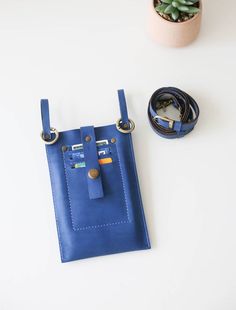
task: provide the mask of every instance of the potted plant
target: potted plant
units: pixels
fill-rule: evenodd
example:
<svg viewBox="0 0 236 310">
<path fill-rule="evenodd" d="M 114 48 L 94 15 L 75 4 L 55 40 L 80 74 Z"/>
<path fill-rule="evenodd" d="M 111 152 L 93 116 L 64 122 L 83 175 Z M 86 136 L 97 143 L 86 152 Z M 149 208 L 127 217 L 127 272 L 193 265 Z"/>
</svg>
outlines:
<svg viewBox="0 0 236 310">
<path fill-rule="evenodd" d="M 201 23 L 202 8 L 202 4 L 201 0 L 151 0 L 150 17 L 150 27 L 151 33 L 154 39 L 158 42 L 168 46 L 177 47 L 181 47 L 187 45 L 193 41 L 197 36 L 199 32 Z"/>
</svg>

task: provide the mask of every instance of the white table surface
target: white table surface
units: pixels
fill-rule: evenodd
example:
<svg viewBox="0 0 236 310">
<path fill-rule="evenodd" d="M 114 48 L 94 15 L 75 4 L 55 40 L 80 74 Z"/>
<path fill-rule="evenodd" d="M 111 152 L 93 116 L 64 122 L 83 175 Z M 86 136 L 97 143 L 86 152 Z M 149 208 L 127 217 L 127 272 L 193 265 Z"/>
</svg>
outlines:
<svg viewBox="0 0 236 310">
<path fill-rule="evenodd" d="M 191 46 L 181 49 L 171 49 L 162 47 L 151 41 L 147 32 L 147 0 L 91 1 L 72 0 L 6 1 L 0 0 L 0 57 L 1 195 L 0 238 L 1 249 L 0 268 L 0 310 L 80 309 L 87 310 L 149 309 L 154 310 L 236 310 L 236 208 L 235 188 L 236 166 L 236 85 L 235 81 L 236 63 L 236 4 L 234 0 L 229 0 L 225 6 L 221 1 L 205 0 L 202 30 L 198 39 Z M 152 250 L 101 257 L 64 264 L 60 263 L 56 230 L 49 178 L 44 147 L 39 137 L 41 126 L 39 103 L 40 98 L 49 98 L 51 103 L 51 123 L 59 130 L 66 130 L 92 124 L 96 126 L 114 123 L 119 116 L 116 91 L 119 87 L 126 90 L 130 117 L 137 123 L 133 138 L 143 200 L 152 246 Z M 157 88 L 170 85 L 178 87 L 191 94 L 199 103 L 201 111 L 199 122 L 194 131 L 183 139 L 170 141 L 159 137 L 149 127 L 146 112 L 148 100 Z"/>
</svg>

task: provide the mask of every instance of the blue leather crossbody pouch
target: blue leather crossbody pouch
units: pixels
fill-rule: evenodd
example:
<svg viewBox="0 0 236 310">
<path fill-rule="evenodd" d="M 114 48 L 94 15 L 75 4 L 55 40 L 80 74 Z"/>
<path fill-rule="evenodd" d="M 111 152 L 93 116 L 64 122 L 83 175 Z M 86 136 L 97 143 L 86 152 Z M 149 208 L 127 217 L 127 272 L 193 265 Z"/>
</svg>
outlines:
<svg viewBox="0 0 236 310">
<path fill-rule="evenodd" d="M 121 113 L 121 117 L 116 124 L 100 127 L 88 126 L 78 129 L 60 132 L 50 126 L 48 99 L 41 100 L 41 110 L 43 129 L 41 136 L 45 143 L 50 174 L 61 257 L 62 262 L 66 262 L 91 257 L 116 253 L 146 249 L 150 248 L 150 245 L 141 198 L 131 136 L 134 124 L 128 117 L 124 90 L 119 90 L 118 94 Z"/>
</svg>

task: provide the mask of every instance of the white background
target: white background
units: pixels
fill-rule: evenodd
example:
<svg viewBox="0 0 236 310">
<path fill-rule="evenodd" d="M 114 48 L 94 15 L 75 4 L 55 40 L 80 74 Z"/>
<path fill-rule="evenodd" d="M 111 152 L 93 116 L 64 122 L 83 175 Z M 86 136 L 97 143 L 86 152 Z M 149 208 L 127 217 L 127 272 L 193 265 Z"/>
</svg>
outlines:
<svg viewBox="0 0 236 310">
<path fill-rule="evenodd" d="M 235 81 L 236 61 L 236 4 L 234 0 L 228 0 L 226 5 L 222 1 L 204 0 L 204 13 L 201 35 L 191 46 L 180 49 L 164 48 L 151 41 L 147 32 L 148 0 L 107 0 L 93 1 L 71 0 L 0 0 L 0 115 L 1 145 L 0 172 L 1 178 L 0 255 L 0 310 L 76 309 L 91 310 L 125 309 L 176 310 L 236 310 L 236 191 L 235 184 L 236 138 L 236 85 Z M 64 264 L 60 263 L 56 230 L 49 178 L 44 146 L 39 137 L 41 126 L 39 104 L 40 98 L 50 98 L 51 124 L 61 131 L 92 124 L 96 126 L 114 123 L 119 116 L 116 90 L 123 87 L 126 91 L 130 117 L 137 123 L 133 138 L 143 200 L 152 246 L 151 250 L 95 258 Z M 170 141 L 159 137 L 150 129 L 146 114 L 147 104 L 151 95 L 157 88 L 170 85 L 178 87 L 191 94 L 198 101 L 201 111 L 199 122 L 194 131 L 183 139 Z"/>
</svg>

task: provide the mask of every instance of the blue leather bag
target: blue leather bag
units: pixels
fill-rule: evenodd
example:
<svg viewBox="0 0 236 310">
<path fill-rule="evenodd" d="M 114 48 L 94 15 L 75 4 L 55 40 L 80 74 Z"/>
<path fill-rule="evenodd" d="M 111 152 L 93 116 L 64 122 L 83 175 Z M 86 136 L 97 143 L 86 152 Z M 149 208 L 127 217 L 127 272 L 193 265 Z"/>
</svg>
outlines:
<svg viewBox="0 0 236 310">
<path fill-rule="evenodd" d="M 121 117 L 116 124 L 100 127 L 87 126 L 78 129 L 60 132 L 50 126 L 48 99 L 41 100 L 41 110 L 43 129 L 41 136 L 45 143 L 50 174 L 57 228 L 62 262 L 66 262 L 91 257 L 136 250 L 149 249 L 150 245 L 141 198 L 131 136 L 134 124 L 128 117 L 125 97 L 123 89 L 118 92 L 121 113 Z"/>
</svg>

